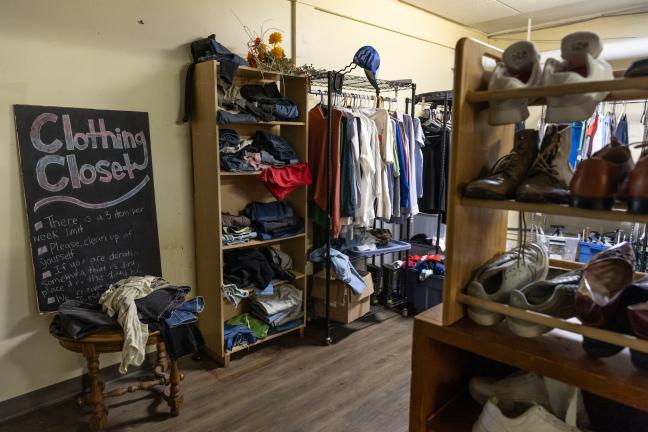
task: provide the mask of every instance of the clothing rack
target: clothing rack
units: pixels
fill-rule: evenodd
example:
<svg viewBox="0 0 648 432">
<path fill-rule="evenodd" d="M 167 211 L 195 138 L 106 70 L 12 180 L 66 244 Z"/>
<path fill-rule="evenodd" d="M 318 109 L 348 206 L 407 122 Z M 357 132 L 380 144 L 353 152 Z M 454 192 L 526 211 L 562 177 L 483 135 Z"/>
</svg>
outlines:
<svg viewBox="0 0 648 432">
<path fill-rule="evenodd" d="M 413 99 L 416 95 L 416 85 L 411 79 L 399 80 L 382 80 L 376 79 L 375 85 L 370 82 L 366 76 L 348 74 L 358 66 L 352 63 L 338 71 L 329 71 L 310 77 L 310 93 L 313 94 L 312 87 L 326 87 L 327 105 L 327 137 L 326 160 L 326 184 L 329 185 L 332 177 L 332 122 L 331 109 L 333 105 L 333 99 L 335 95 L 343 95 L 343 89 L 375 93 L 376 101 L 376 107 L 380 109 L 381 93 L 386 92 L 394 92 L 396 98 L 399 89 L 411 89 Z M 327 214 L 325 230 L 326 234 L 325 277 L 325 313 L 326 327 L 324 343 L 328 345 L 332 344 L 330 313 L 330 281 L 331 259 L 330 255 L 331 245 L 331 222 L 332 196 L 330 187 L 327 187 Z M 405 271 L 405 284 L 403 288 L 404 296 L 403 302 L 404 306 L 403 313 L 407 315 L 407 285 L 409 250 L 406 250 Z M 408 215 L 406 225 L 406 235 L 409 242 L 410 230 L 412 217 Z M 412 117 L 414 114 L 414 110 L 412 105 Z"/>
<path fill-rule="evenodd" d="M 411 111 L 413 116 L 415 112 L 415 106 L 419 104 L 432 104 L 436 106 L 442 105 L 444 108 L 442 122 L 442 154 L 441 193 L 439 194 L 436 207 L 438 211 L 437 216 L 435 251 L 436 255 L 440 253 L 440 238 L 442 214 L 441 209 L 441 204 L 442 196 L 445 192 L 446 185 L 445 170 L 445 160 L 447 152 L 448 142 L 448 134 L 445 132 L 448 124 L 448 109 L 452 109 L 453 103 L 454 93 L 451 89 L 446 91 L 440 91 L 423 93 L 416 95 L 411 99 L 406 98 L 406 110 L 408 105 L 414 101 Z"/>
</svg>

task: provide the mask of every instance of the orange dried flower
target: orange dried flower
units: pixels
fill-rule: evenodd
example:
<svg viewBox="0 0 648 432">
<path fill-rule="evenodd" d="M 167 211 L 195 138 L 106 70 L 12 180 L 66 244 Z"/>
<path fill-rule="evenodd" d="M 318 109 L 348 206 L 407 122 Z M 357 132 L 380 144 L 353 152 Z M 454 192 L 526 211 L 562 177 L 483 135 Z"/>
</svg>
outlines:
<svg viewBox="0 0 648 432">
<path fill-rule="evenodd" d="M 285 54 L 284 55 L 284 50 L 283 48 L 279 46 L 275 46 L 271 51 L 271 55 L 272 54 L 274 58 L 278 60 L 283 58 Z"/>
<path fill-rule="evenodd" d="M 282 34 L 279 32 L 274 32 L 269 35 L 269 43 L 274 45 L 278 44 L 282 42 L 283 38 Z"/>
<path fill-rule="evenodd" d="M 256 37 L 254 41 L 254 45 L 257 46 L 259 46 L 261 43 L 261 39 L 260 37 Z"/>
</svg>

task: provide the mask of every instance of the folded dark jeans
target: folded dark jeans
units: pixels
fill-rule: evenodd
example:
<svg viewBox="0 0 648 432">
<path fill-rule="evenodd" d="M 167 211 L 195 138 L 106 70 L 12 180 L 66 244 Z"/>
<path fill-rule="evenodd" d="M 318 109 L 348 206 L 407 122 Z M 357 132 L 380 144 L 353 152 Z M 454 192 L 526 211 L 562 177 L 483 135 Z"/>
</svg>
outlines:
<svg viewBox="0 0 648 432">
<path fill-rule="evenodd" d="M 241 95 L 248 101 L 255 104 L 260 110 L 282 120 L 296 120 L 299 116 L 299 110 L 295 104 L 281 95 L 275 82 L 264 85 L 253 84 L 243 85 L 240 90 Z"/>
<path fill-rule="evenodd" d="M 277 160 L 290 164 L 294 164 L 299 162 L 299 159 L 292 147 L 283 137 L 263 131 L 257 131 L 253 137 L 252 145 L 257 148 L 268 152 Z"/>
<path fill-rule="evenodd" d="M 224 154 L 220 154 L 220 166 L 221 170 L 232 172 L 253 171 L 257 170 L 252 166 L 238 154 L 230 155 Z"/>
<path fill-rule="evenodd" d="M 222 109 L 218 111 L 218 123 L 222 125 L 224 124 L 237 123 L 258 123 L 257 117 L 253 115 L 246 113 L 233 113 Z"/>
<path fill-rule="evenodd" d="M 191 288 L 187 286 L 171 286 L 160 288 L 154 291 L 145 297 L 135 300 L 135 303 L 140 321 L 147 323 L 158 322 L 164 318 L 168 318 L 175 309 L 182 305 L 185 301 L 185 296 L 190 292 Z"/>
<path fill-rule="evenodd" d="M 292 208 L 280 201 L 276 201 L 268 203 L 254 202 L 249 204 L 244 210 L 245 215 L 249 217 L 252 221 L 259 222 L 268 222 L 281 220 L 290 217 L 294 217 L 294 212 Z"/>
<path fill-rule="evenodd" d="M 285 231 L 291 228 L 299 226 L 301 222 L 301 218 L 294 216 L 292 217 L 288 217 L 277 221 L 265 222 L 258 222 L 256 226 L 260 227 L 259 231 L 272 234 L 272 233 Z"/>
<path fill-rule="evenodd" d="M 288 227 L 281 231 L 277 231 L 271 234 L 269 233 L 257 232 L 257 238 L 261 240 L 268 240 L 278 238 L 293 236 L 304 232 L 304 227 L 300 225 L 301 226 L 294 226 Z"/>
<path fill-rule="evenodd" d="M 55 335 L 71 337 L 74 339 L 80 339 L 103 330 L 113 330 L 122 329 L 117 321 L 107 315 L 99 304 L 90 304 L 76 300 L 68 300 L 59 306 L 58 313 L 54 318 L 50 326 L 50 332 Z"/>
<path fill-rule="evenodd" d="M 227 147 L 232 147 L 237 148 L 239 145 L 240 138 L 238 133 L 234 130 L 230 129 L 221 128 L 219 132 L 219 149 L 223 149 Z"/>
<path fill-rule="evenodd" d="M 231 351 L 236 345 L 249 345 L 255 343 L 257 340 L 255 333 L 249 328 L 242 324 L 231 325 L 226 323 L 224 326 L 224 346 L 227 351 Z"/>
</svg>

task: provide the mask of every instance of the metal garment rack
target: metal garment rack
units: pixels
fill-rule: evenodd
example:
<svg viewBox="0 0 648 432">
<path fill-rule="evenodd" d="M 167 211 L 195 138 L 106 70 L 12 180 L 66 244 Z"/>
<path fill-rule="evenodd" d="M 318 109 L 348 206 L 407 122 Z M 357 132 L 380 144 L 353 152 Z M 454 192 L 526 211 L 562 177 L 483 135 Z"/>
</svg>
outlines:
<svg viewBox="0 0 648 432">
<path fill-rule="evenodd" d="M 331 111 L 334 95 L 342 95 L 344 89 L 368 92 L 375 92 L 376 98 L 376 106 L 380 108 L 381 93 L 392 92 L 396 93 L 401 89 L 411 89 L 413 99 L 416 95 L 416 85 L 411 79 L 401 80 L 376 80 L 375 86 L 364 76 L 348 74 L 358 66 L 353 63 L 338 71 L 328 71 L 310 78 L 311 94 L 322 94 L 312 91 L 312 87 L 326 87 L 327 105 L 327 137 L 326 160 L 326 184 L 329 185 L 332 177 L 332 143 L 333 139 L 332 132 L 332 120 Z M 325 302 L 326 308 L 325 317 L 326 323 L 325 344 L 329 345 L 333 343 L 331 335 L 330 306 L 330 278 L 331 260 L 330 256 L 331 244 L 331 217 L 332 199 L 331 188 L 327 186 L 327 214 L 325 230 L 326 234 L 325 277 Z M 406 253 L 404 296 L 405 314 L 407 310 L 407 300 L 406 296 L 407 282 L 407 264 L 409 257 L 409 249 Z M 411 216 L 407 216 L 406 234 L 409 241 L 410 232 Z M 412 106 L 412 115 L 414 115 L 414 106 Z"/>
<path fill-rule="evenodd" d="M 445 193 L 446 189 L 446 177 L 445 173 L 446 169 L 445 162 L 448 149 L 448 133 L 446 132 L 448 123 L 448 110 L 453 107 L 454 92 L 451 90 L 443 91 L 429 92 L 415 95 L 412 99 L 406 98 L 406 109 L 413 99 L 414 103 L 411 110 L 413 116 L 416 104 L 431 104 L 437 106 L 441 105 L 444 106 L 441 131 L 442 159 L 441 186 L 441 191 L 437 198 L 436 206 L 438 213 L 436 214 L 437 218 L 435 248 L 435 253 L 440 254 L 440 238 L 442 215 L 441 207 L 442 197 Z"/>
</svg>

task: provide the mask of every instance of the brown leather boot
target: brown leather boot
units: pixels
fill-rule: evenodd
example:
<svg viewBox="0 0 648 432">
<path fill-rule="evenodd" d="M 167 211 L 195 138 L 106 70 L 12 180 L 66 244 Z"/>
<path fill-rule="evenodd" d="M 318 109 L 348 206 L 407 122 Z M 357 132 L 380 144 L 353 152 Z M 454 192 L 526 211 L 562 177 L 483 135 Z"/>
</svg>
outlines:
<svg viewBox="0 0 648 432">
<path fill-rule="evenodd" d="M 568 186 L 573 176 L 573 172 L 569 164 L 569 145 L 571 141 L 570 128 L 565 125 L 557 126 L 551 125 L 547 127 L 540 152 L 524 181 L 519 185 L 516 191 L 516 199 L 520 201 L 566 203 L 569 199 L 569 191 Z"/>
<path fill-rule="evenodd" d="M 626 179 L 634 167 L 634 163 L 629 148 L 621 144 L 613 137 L 611 143 L 578 165 L 575 172 L 570 185 L 570 205 L 574 207 L 598 210 L 609 210 L 613 205 L 616 197 L 621 193 Z"/>
<path fill-rule="evenodd" d="M 514 144 L 512 151 L 498 160 L 486 177 L 474 181 L 468 184 L 465 190 L 465 195 L 472 198 L 487 199 L 507 199 L 512 198 L 518 185 L 522 182 L 532 164 L 536 158 L 538 153 L 538 131 L 531 129 L 526 129 L 516 133 Z"/>
<path fill-rule="evenodd" d="M 625 198 L 628 204 L 628 211 L 632 213 L 643 214 L 648 214 L 648 153 L 645 146 L 644 148 L 639 159 L 628 178 L 625 194 Z M 642 145 L 646 146 L 647 144 Z"/>
</svg>

